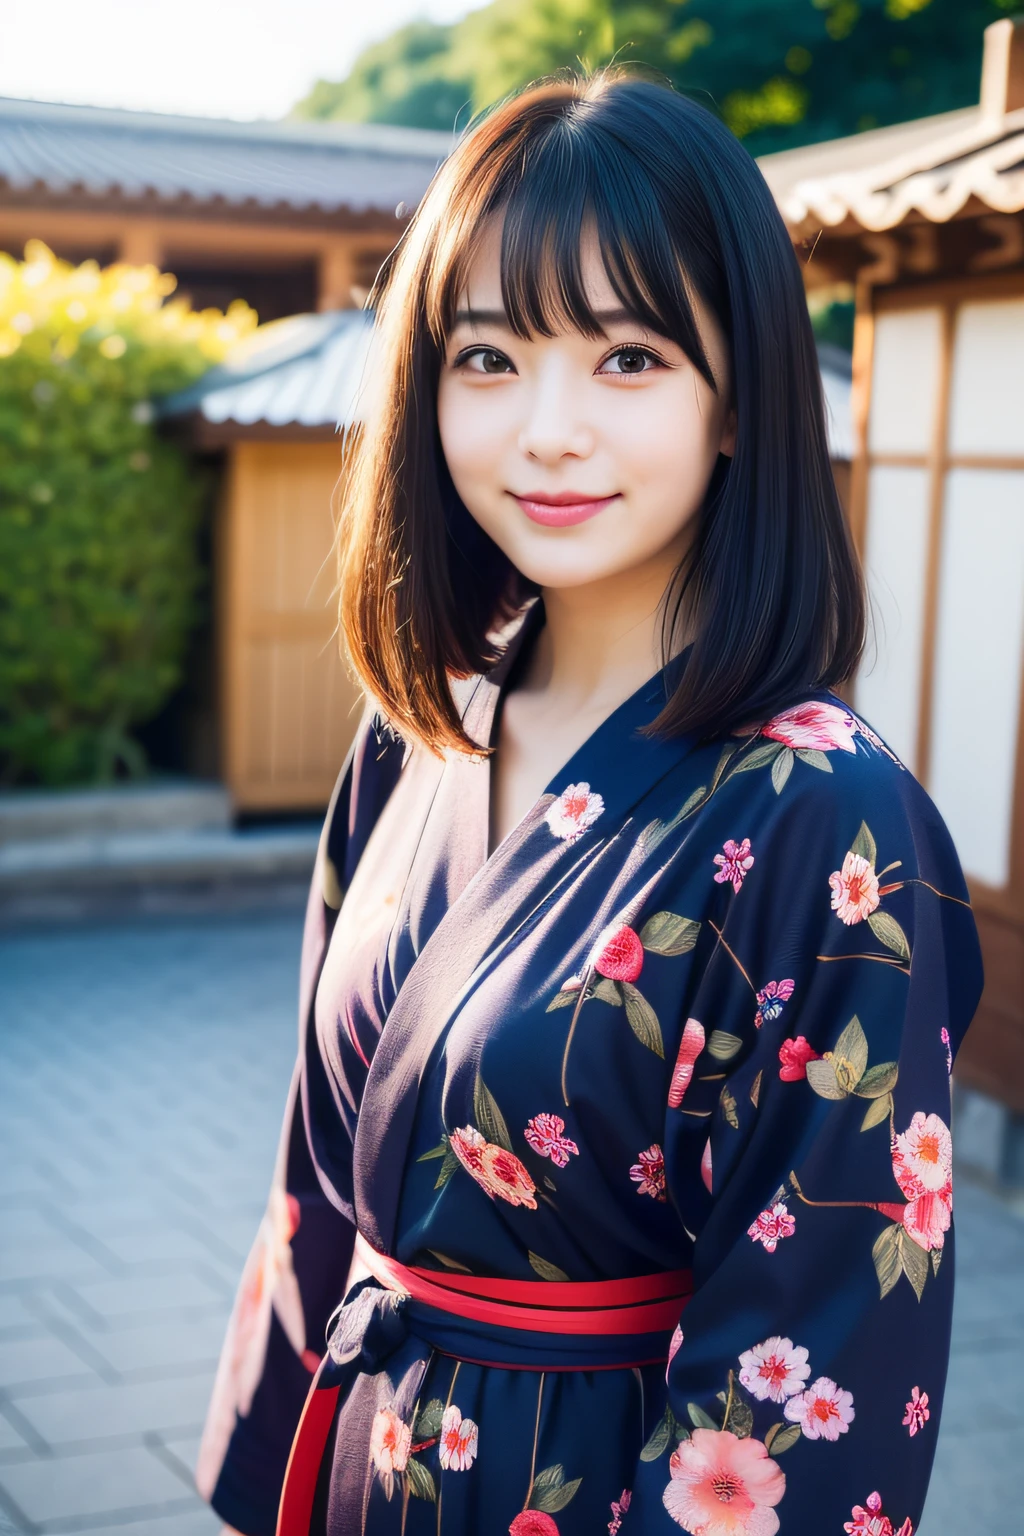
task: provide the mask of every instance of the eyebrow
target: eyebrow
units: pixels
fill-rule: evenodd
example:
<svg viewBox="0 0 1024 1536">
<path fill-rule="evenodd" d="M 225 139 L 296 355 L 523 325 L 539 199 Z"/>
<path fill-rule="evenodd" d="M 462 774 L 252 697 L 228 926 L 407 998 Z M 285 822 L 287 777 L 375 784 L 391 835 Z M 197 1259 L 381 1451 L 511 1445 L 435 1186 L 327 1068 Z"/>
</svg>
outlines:
<svg viewBox="0 0 1024 1536">
<path fill-rule="evenodd" d="M 493 326 L 507 330 L 512 330 L 507 315 L 503 310 L 493 309 L 464 309 L 456 312 L 455 324 L 466 324 L 472 326 Z M 624 308 L 619 307 L 593 312 L 593 316 L 602 326 L 606 324 L 627 323 L 639 324 L 636 315 Z"/>
</svg>

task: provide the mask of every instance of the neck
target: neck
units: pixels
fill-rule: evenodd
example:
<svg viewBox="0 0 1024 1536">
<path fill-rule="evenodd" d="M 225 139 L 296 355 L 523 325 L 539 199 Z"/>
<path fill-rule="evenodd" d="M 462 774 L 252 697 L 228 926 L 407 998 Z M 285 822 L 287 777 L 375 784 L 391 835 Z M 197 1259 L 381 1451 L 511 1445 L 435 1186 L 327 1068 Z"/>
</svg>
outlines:
<svg viewBox="0 0 1024 1536">
<path fill-rule="evenodd" d="M 542 590 L 546 622 L 535 647 L 524 682 L 527 689 L 541 691 L 561 701 L 561 707 L 579 710 L 614 706 L 629 696 L 663 666 L 663 598 L 679 556 L 677 554 L 584 586 Z"/>
</svg>

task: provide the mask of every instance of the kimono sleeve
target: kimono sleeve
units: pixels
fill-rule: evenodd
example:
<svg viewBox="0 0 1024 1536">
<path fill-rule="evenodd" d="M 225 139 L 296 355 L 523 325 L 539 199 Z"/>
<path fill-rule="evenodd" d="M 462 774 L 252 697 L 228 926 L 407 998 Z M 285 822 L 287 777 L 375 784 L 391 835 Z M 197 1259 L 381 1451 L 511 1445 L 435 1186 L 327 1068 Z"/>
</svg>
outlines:
<svg viewBox="0 0 1024 1536">
<path fill-rule="evenodd" d="M 332 798 L 322 835 L 307 908 L 300 975 L 299 1054 L 291 1082 L 267 1208 L 244 1267 L 221 1354 L 196 1468 L 196 1486 L 226 1523 L 247 1536 L 274 1536 L 281 1490 L 294 1433 L 320 1357 L 329 1316 L 344 1293 L 356 1230 L 349 1216 L 325 1191 L 310 1150 L 307 1117 L 323 1094 L 308 1079 L 322 1068 L 309 1030 L 316 988 L 337 910 L 356 863 L 401 768 L 402 746 L 396 739 L 381 741 L 374 722 L 364 720 Z"/>
<path fill-rule="evenodd" d="M 694 1297 L 684 1311 L 667 1372 L 668 1406 L 641 1453 L 623 1532 L 686 1531 L 704 1536 L 911 1536 L 921 1517 L 935 1446 L 947 1367 L 953 1286 L 950 1070 L 981 990 L 980 957 L 966 889 L 948 834 L 923 790 L 881 750 L 862 751 L 851 761 L 798 765 L 788 789 L 783 775 L 743 775 L 723 792 L 717 814 L 719 904 L 705 936 L 709 957 L 690 1000 L 667 1108 L 665 1163 L 669 1196 L 694 1238 Z"/>
</svg>

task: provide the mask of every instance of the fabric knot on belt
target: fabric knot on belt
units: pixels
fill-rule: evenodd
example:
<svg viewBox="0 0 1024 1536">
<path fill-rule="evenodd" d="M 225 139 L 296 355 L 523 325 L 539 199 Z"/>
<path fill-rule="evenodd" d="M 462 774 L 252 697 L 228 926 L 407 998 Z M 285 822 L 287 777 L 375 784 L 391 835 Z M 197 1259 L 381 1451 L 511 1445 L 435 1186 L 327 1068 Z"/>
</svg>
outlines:
<svg viewBox="0 0 1024 1536">
<path fill-rule="evenodd" d="M 409 1331 L 405 1314 L 408 1298 L 406 1294 L 386 1289 L 368 1277 L 355 1286 L 330 1321 L 327 1342 L 328 1355 L 335 1364 L 341 1366 L 358 1361 L 358 1368 L 369 1374 L 377 1373 L 383 1363 L 408 1336 Z"/>
</svg>

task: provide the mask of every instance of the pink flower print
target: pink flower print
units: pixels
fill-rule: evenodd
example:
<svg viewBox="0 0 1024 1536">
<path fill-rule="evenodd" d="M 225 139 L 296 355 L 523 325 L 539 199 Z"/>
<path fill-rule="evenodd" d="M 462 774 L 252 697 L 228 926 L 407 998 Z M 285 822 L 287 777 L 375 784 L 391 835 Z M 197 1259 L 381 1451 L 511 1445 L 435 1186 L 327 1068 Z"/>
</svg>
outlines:
<svg viewBox="0 0 1024 1536">
<path fill-rule="evenodd" d="M 664 1161 L 662 1149 L 658 1144 L 653 1144 L 645 1151 L 638 1153 L 638 1162 L 630 1168 L 630 1178 L 639 1185 L 637 1194 L 650 1196 L 663 1203 L 666 1199 L 666 1187 Z"/>
<path fill-rule="evenodd" d="M 945 1048 L 947 1065 L 947 1073 L 951 1075 L 953 1062 L 953 1053 L 952 1053 L 950 1036 L 947 1028 L 943 1026 L 940 1031 L 940 1038 Z"/>
<path fill-rule="evenodd" d="M 819 1054 L 811 1048 L 805 1037 L 801 1036 L 783 1042 L 779 1050 L 780 1067 L 779 1076 L 783 1081 L 794 1082 L 806 1079 L 806 1066 L 809 1061 L 821 1059 Z"/>
<path fill-rule="evenodd" d="M 773 1253 L 781 1240 L 795 1234 L 795 1219 L 788 1211 L 787 1205 L 782 1201 L 778 1201 L 770 1208 L 763 1210 L 749 1228 L 747 1234 L 753 1241 L 762 1243 L 767 1252 Z"/>
<path fill-rule="evenodd" d="M 829 877 L 829 883 L 832 890 L 831 908 L 845 925 L 853 925 L 866 919 L 879 905 L 879 882 L 873 866 L 866 858 L 851 851 L 846 854 L 841 870 L 832 873 Z"/>
<path fill-rule="evenodd" d="M 914 1536 L 913 1526 L 909 1516 L 895 1534 L 895 1536 Z"/>
<path fill-rule="evenodd" d="M 794 750 L 818 750 L 826 752 L 838 749 L 855 754 L 856 748 L 853 739 L 859 724 L 848 710 L 832 704 L 821 702 L 808 702 L 783 711 L 761 728 L 761 735 L 783 743 Z"/>
<path fill-rule="evenodd" d="M 739 1439 L 729 1431 L 717 1431 L 699 1428 L 677 1447 L 669 1461 L 671 1480 L 662 1495 L 665 1508 L 672 1519 L 693 1536 L 775 1536 L 780 1527 L 774 1509 L 785 1493 L 786 1479 L 778 1464 L 768 1456 L 764 1443 L 752 1438 Z"/>
<path fill-rule="evenodd" d="M 693 1075 L 694 1065 L 705 1046 L 705 1032 L 701 1023 L 691 1017 L 685 1024 L 675 1064 L 670 1082 L 668 1101 L 669 1106 L 678 1109 L 682 1104 Z"/>
<path fill-rule="evenodd" d="M 741 1368 L 739 1380 L 760 1402 L 769 1399 L 777 1404 L 804 1390 L 810 1371 L 807 1348 L 794 1345 L 789 1338 L 773 1336 L 739 1355 Z"/>
<path fill-rule="evenodd" d="M 523 1164 L 515 1155 L 506 1149 L 490 1143 L 473 1127 L 465 1127 L 452 1132 L 449 1138 L 449 1145 L 461 1164 L 491 1198 L 498 1197 L 513 1205 L 536 1209 L 535 1186 Z"/>
<path fill-rule="evenodd" d="M 370 1455 L 376 1470 L 383 1475 L 403 1472 L 406 1467 L 411 1446 L 411 1429 L 390 1407 L 377 1410 L 371 1425 Z"/>
<path fill-rule="evenodd" d="M 894 1137 L 892 1150 L 894 1174 L 903 1194 L 909 1199 L 924 1193 L 942 1191 L 952 1180 L 952 1142 L 949 1130 L 939 1116 L 918 1111 L 914 1115 L 906 1131 Z"/>
<path fill-rule="evenodd" d="M 772 1022 L 781 1016 L 785 1004 L 792 996 L 795 984 L 791 978 L 778 981 L 769 981 L 762 990 L 756 993 L 757 1008 L 754 1019 L 755 1027 L 761 1028 L 764 1023 Z"/>
<path fill-rule="evenodd" d="M 590 962 L 600 975 L 616 981 L 635 982 L 640 975 L 644 960 L 644 949 L 639 936 L 629 925 L 617 924 L 604 931 L 597 941 Z"/>
<path fill-rule="evenodd" d="M 923 1429 L 930 1417 L 928 1393 L 921 1393 L 919 1387 L 915 1385 L 912 1389 L 911 1397 L 905 1406 L 905 1415 L 902 1421 L 902 1425 L 908 1428 L 910 1437 L 913 1438 L 919 1430 Z"/>
<path fill-rule="evenodd" d="M 710 1194 L 712 1191 L 713 1174 L 712 1167 L 712 1151 L 710 1137 L 705 1145 L 700 1164 L 700 1170 L 702 1181 Z"/>
<path fill-rule="evenodd" d="M 568 786 L 546 811 L 545 819 L 553 835 L 567 842 L 574 842 L 599 818 L 605 808 L 602 796 L 592 791 L 588 783 L 582 782 Z"/>
<path fill-rule="evenodd" d="M 450 1404 L 443 1413 L 439 1443 L 439 1462 L 444 1471 L 460 1471 L 469 1469 L 476 1457 L 478 1446 L 478 1426 L 472 1419 L 464 1418 L 456 1405 Z"/>
<path fill-rule="evenodd" d="M 549 1157 L 556 1166 L 565 1168 L 571 1155 L 578 1155 L 579 1150 L 576 1143 L 563 1135 L 566 1122 L 559 1116 L 545 1112 L 535 1116 L 528 1121 L 524 1134 L 525 1140 L 539 1156 Z"/>
<path fill-rule="evenodd" d="M 755 862 L 754 857 L 750 852 L 750 839 L 745 837 L 740 845 L 730 838 L 723 845 L 723 852 L 714 856 L 713 862 L 720 867 L 713 878 L 716 883 L 731 883 L 735 893 L 739 892 L 746 874 Z"/>
<path fill-rule="evenodd" d="M 675 1356 L 685 1340 L 681 1327 L 677 1324 L 673 1332 L 669 1347 L 666 1365 L 666 1382 L 668 1382 L 670 1367 Z"/>
<path fill-rule="evenodd" d="M 798 1423 L 804 1436 L 812 1441 L 821 1438 L 834 1442 L 845 1432 L 855 1416 L 852 1393 L 839 1388 L 829 1377 L 818 1378 L 808 1389 L 786 1401 L 783 1415 L 791 1421 Z"/>
<path fill-rule="evenodd" d="M 509 1536 L 559 1536 L 558 1527 L 552 1516 L 540 1510 L 528 1509 L 523 1511 L 514 1518 L 509 1528 Z"/>
<path fill-rule="evenodd" d="M 618 1536 L 621 1526 L 622 1516 L 628 1511 L 631 1501 L 631 1490 L 624 1489 L 618 1499 L 611 1502 L 611 1510 L 612 1518 L 608 1525 L 609 1536 Z"/>
<path fill-rule="evenodd" d="M 892 1524 L 882 1511 L 882 1501 L 880 1495 L 877 1491 L 869 1495 L 865 1506 L 853 1506 L 851 1522 L 844 1523 L 844 1530 L 848 1536 L 893 1536 Z"/>
<path fill-rule="evenodd" d="M 952 1144 L 950 1132 L 939 1116 L 917 1111 L 906 1131 L 893 1137 L 892 1156 L 894 1176 L 908 1203 L 902 1214 L 903 1226 L 915 1243 L 926 1250 L 944 1247 L 944 1234 L 951 1224 L 952 1202 Z"/>
</svg>

